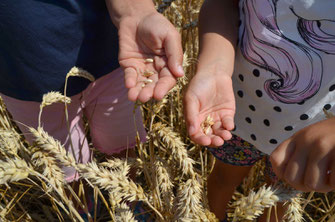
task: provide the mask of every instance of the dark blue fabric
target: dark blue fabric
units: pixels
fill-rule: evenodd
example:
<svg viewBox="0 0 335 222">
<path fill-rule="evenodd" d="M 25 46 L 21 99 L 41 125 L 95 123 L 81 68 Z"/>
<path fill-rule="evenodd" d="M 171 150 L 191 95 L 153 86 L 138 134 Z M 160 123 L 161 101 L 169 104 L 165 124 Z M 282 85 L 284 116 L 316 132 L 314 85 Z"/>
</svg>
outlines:
<svg viewBox="0 0 335 222">
<path fill-rule="evenodd" d="M 63 92 L 65 77 L 68 71 L 75 65 L 88 71 L 97 78 L 106 74 L 119 66 L 117 58 L 118 50 L 118 41 L 117 30 L 112 23 L 103 0 L 0 0 L 0 93 L 22 100 L 41 101 L 42 95 L 52 90 Z M 85 89 L 89 83 L 86 79 L 75 77 L 70 78 L 67 95 L 74 95 Z"/>
</svg>

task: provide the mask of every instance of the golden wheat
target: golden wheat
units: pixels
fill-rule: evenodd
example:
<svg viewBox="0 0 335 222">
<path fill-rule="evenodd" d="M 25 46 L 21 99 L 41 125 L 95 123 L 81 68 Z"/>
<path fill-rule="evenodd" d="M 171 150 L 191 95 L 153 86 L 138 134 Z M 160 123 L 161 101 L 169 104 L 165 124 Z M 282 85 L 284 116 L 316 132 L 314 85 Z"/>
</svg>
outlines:
<svg viewBox="0 0 335 222">
<path fill-rule="evenodd" d="M 92 82 L 96 81 L 95 80 L 95 77 L 91 74 L 85 70 L 81 68 L 75 67 L 73 67 L 68 73 L 66 77 L 66 79 L 67 79 L 72 76 L 73 77 L 82 77 L 87 79 Z"/>
</svg>

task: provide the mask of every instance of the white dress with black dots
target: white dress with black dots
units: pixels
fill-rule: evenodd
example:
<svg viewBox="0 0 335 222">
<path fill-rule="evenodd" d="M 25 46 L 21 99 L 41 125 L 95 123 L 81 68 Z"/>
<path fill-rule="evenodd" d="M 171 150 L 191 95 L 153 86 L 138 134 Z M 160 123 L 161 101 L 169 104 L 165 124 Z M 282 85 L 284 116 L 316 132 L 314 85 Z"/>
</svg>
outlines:
<svg viewBox="0 0 335 222">
<path fill-rule="evenodd" d="M 242 0 L 240 4 L 241 20 L 240 24 L 238 49 L 235 64 L 235 70 L 233 76 L 233 83 L 236 102 L 235 129 L 234 134 L 251 143 L 264 153 L 269 154 L 281 143 L 296 132 L 309 125 L 325 119 L 323 109 L 335 113 L 335 12 L 335 1 L 331 0 L 318 1 L 296 0 Z"/>
</svg>

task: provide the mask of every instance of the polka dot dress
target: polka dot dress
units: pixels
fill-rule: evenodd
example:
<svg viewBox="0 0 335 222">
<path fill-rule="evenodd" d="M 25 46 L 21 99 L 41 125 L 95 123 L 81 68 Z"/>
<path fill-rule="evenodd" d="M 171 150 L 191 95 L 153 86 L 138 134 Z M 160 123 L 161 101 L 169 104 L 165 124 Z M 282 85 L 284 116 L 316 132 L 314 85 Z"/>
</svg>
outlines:
<svg viewBox="0 0 335 222">
<path fill-rule="evenodd" d="M 323 109 L 335 113 L 335 62 L 335 50 L 331 44 L 321 49 L 322 44 L 327 44 L 328 39 L 323 36 L 318 36 L 319 39 L 308 41 L 308 37 L 312 38 L 319 33 L 317 29 L 321 29 L 323 33 L 335 33 L 335 28 L 325 21 L 328 12 L 335 10 L 335 2 L 328 2 L 329 4 L 312 3 L 308 7 L 298 1 L 280 1 L 276 4 L 270 4 L 266 1 L 251 1 L 241 0 L 240 5 L 240 24 L 239 40 L 233 77 L 233 85 L 236 102 L 235 128 L 234 134 L 254 145 L 261 151 L 270 155 L 276 147 L 295 133 L 307 126 L 325 119 Z M 292 102 L 288 96 L 287 101 L 270 95 L 271 91 L 265 89 L 270 80 L 273 88 L 278 89 L 280 95 L 284 81 L 279 76 L 297 87 L 290 88 L 292 94 L 299 98 L 301 92 L 310 94 L 296 102 Z M 317 83 L 313 89 L 307 84 L 313 81 Z M 314 35 L 309 36 L 310 32 L 312 26 Z M 292 95 L 285 91 L 282 95 Z M 320 39 L 319 45 L 313 43 Z M 324 18 L 316 22 L 315 18 Z M 274 10 L 277 14 L 271 14 Z M 272 70 L 278 70 L 277 74 Z M 301 89 L 307 89 L 295 93 Z M 298 18 L 297 14 L 301 13 Z"/>
<path fill-rule="evenodd" d="M 335 78 L 333 84 L 327 85 L 325 81 L 318 93 L 313 97 L 301 103 L 291 104 L 287 104 L 272 100 L 266 93 L 263 88 L 263 84 L 271 74 L 269 72 L 247 63 L 245 70 L 245 65 L 238 68 L 233 76 L 233 81 L 236 103 L 236 109 L 235 122 L 236 126 L 233 133 L 238 136 L 251 143 L 264 153 L 271 154 L 274 149 L 281 143 L 299 130 L 309 125 L 325 119 L 323 109 L 328 111 L 332 110 L 335 103 Z"/>
</svg>

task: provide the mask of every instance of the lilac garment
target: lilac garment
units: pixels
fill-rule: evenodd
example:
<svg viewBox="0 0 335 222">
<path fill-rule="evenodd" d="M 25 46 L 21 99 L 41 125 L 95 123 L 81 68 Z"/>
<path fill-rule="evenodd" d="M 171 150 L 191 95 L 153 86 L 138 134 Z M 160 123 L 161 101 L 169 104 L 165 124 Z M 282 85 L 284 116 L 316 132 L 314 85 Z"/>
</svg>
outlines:
<svg viewBox="0 0 335 222">
<path fill-rule="evenodd" d="M 141 112 L 139 108 L 134 110 L 134 103 L 127 99 L 127 89 L 124 84 L 124 72 L 119 68 L 91 83 L 84 91 L 77 95 L 71 97 L 71 102 L 67 107 L 71 134 L 69 135 L 67 128 L 67 123 L 64 113 L 64 104 L 60 103 L 55 103 L 44 108 L 41 120 L 41 124 L 44 130 L 54 138 L 60 141 L 68 152 L 71 152 L 78 162 L 85 163 L 91 161 L 91 152 L 86 135 L 86 131 L 82 117 L 85 115 L 90 125 L 90 137 L 94 147 L 105 154 L 112 155 L 126 150 L 132 148 L 136 145 L 136 135 L 139 135 L 140 140 L 144 142 L 146 139 L 146 132 L 143 125 Z M 26 126 L 37 128 L 40 103 L 36 102 L 19 100 L 5 96 L 0 93 L 9 111 L 17 122 L 20 129 L 25 137 L 29 142 L 33 142 L 33 137 Z M 70 182 L 79 177 L 74 168 L 62 167 L 67 182 Z"/>
</svg>

